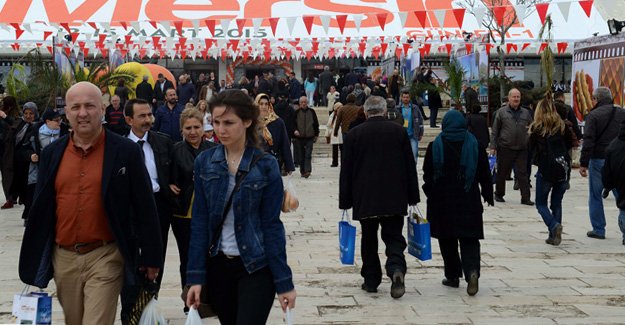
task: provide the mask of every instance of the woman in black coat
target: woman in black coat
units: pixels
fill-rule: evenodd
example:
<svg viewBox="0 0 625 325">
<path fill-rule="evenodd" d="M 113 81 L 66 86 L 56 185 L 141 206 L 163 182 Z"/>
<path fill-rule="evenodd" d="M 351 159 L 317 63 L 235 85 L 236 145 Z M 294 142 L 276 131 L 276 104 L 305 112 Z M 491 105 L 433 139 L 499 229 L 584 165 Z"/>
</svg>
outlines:
<svg viewBox="0 0 625 325">
<path fill-rule="evenodd" d="M 272 155 L 276 158 L 281 169 L 290 175 L 295 169 L 292 153 L 290 147 L 290 139 L 287 133 L 286 127 L 284 122 L 274 111 L 268 95 L 262 93 L 257 95 L 255 101 L 260 110 L 260 120 L 261 140 L 264 150 Z"/>
<path fill-rule="evenodd" d="M 484 239 L 482 212 L 483 214 L 482 197 L 489 205 L 493 205 L 493 192 L 488 160 L 485 149 L 479 146 L 477 140 L 467 129 L 465 118 L 461 112 L 454 110 L 447 112 L 443 120 L 441 134 L 428 146 L 423 166 L 424 192 L 427 197 L 427 217 L 430 223 L 432 237 L 438 238 L 442 258 L 443 256 L 445 278 L 442 282 L 445 286 L 459 287 L 459 278 L 464 275 L 468 283 L 467 290 L 468 295 L 475 295 L 478 290 L 478 280 L 480 273 L 480 248 L 479 239 Z M 458 250 L 458 242 L 460 246 L 460 256 Z"/>
</svg>

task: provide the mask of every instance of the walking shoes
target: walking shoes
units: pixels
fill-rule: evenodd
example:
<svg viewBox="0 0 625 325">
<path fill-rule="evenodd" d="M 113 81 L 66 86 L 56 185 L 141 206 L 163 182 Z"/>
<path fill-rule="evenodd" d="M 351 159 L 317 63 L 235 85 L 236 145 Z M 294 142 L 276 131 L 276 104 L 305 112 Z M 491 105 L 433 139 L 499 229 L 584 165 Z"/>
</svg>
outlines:
<svg viewBox="0 0 625 325">
<path fill-rule="evenodd" d="M 477 272 L 473 272 L 469 277 L 467 288 L 467 295 L 472 296 L 476 295 L 479 289 L 478 278 Z"/>
<path fill-rule="evenodd" d="M 393 273 L 392 280 L 391 291 L 390 293 L 393 298 L 397 299 L 403 296 L 405 293 L 404 274 L 400 271 L 398 270 Z"/>
</svg>

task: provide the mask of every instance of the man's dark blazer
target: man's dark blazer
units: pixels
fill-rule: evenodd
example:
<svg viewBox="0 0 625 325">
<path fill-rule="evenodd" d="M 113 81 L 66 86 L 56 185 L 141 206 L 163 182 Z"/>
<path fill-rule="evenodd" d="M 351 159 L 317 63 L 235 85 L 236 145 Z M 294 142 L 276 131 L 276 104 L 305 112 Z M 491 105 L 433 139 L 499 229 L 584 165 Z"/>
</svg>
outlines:
<svg viewBox="0 0 625 325">
<path fill-rule="evenodd" d="M 174 88 L 174 86 L 172 82 L 167 79 L 165 79 L 164 83 L 164 87 L 162 91 L 161 92 L 160 82 L 157 80 L 153 89 L 154 98 L 158 101 L 163 101 L 165 100 L 165 96 L 167 89 Z"/>
<path fill-rule="evenodd" d="M 171 198 L 171 193 L 169 187 L 170 181 L 171 155 L 173 151 L 173 142 L 167 134 L 161 132 L 149 130 L 147 141 L 150 145 L 154 153 L 155 162 L 160 190 L 160 194 L 165 194 L 168 199 Z M 127 138 L 129 133 L 125 134 Z"/>
<path fill-rule="evenodd" d="M 154 198 L 152 194 L 149 176 L 143 162 L 139 146 L 127 139 L 106 130 L 103 167 L 102 188 L 105 211 L 115 241 L 124 259 L 124 276 L 126 284 L 134 284 L 138 266 L 162 268 L 163 262 L 160 229 Z M 19 264 L 19 277 L 24 283 L 45 289 L 54 275 L 52 263 L 56 224 L 56 203 L 55 180 L 59 166 L 71 135 L 66 135 L 45 147 L 40 158 L 38 181 L 21 248 Z"/>
</svg>

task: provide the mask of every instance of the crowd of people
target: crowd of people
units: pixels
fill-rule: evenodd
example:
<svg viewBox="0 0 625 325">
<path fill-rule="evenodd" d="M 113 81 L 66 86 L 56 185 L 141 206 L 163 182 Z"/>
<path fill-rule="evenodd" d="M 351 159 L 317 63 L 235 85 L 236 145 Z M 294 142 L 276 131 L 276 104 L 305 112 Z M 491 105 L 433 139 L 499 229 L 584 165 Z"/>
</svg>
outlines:
<svg viewBox="0 0 625 325">
<path fill-rule="evenodd" d="M 283 309 L 294 307 L 296 297 L 291 270 L 286 261 L 286 235 L 279 217 L 285 190 L 281 179 L 297 170 L 304 179 L 312 175 L 312 150 L 321 133 L 314 102 L 329 107 L 326 140 L 332 147 L 331 167 L 340 167 L 339 209 L 351 209 L 362 227 L 362 290 L 375 293 L 383 278 L 377 249 L 379 228 L 386 247 L 386 275 L 392 280 L 391 296 L 398 299 L 405 294 L 406 240 L 402 234 L 407 208 L 421 202 L 417 167 L 425 120 L 423 97 L 411 95 L 397 69 L 387 78 L 370 79 L 351 72 L 338 78 L 327 66 L 317 78 L 309 74 L 302 84 L 294 74 L 278 81 L 269 71 L 252 82 L 243 77 L 237 85 L 227 85 L 210 73 L 193 82 L 188 74 L 181 74 L 176 85 L 161 74 L 152 88 L 147 77 L 131 92 L 121 81 L 113 93 L 87 82 L 76 83 L 67 91 L 64 117 L 54 108 L 39 109 L 32 101 L 19 106 L 15 97 L 5 96 L 0 114 L 0 148 L 2 183 L 6 199 L 2 210 L 23 203 L 25 232 L 19 263 L 20 278 L 25 283 L 45 288 L 54 279 L 67 324 L 96 323 L 114 323 L 118 295 L 122 299 L 121 322 L 130 324 L 137 298 L 149 283 L 161 286 L 169 231 L 173 231 L 180 259 L 179 271 L 184 311 L 210 301 L 222 324 L 259 323 L 267 319 L 276 294 Z M 440 134 L 428 145 L 422 164 L 422 190 L 425 195 L 432 237 L 437 238 L 444 263 L 443 285 L 457 288 L 464 277 L 469 295 L 478 294 L 480 271 L 480 239 L 484 239 L 483 204 L 505 203 L 506 183 L 514 172 L 515 188 L 521 192 L 521 204 L 536 207 L 548 230 L 547 245 L 558 245 L 562 242 L 563 218 L 562 199 L 570 186 L 571 150 L 583 143 L 579 173 L 589 179 L 590 238 L 604 239 L 606 223 L 602 200 L 613 190 L 620 210 L 619 221 L 625 246 L 625 202 L 619 194 L 625 191 L 625 111 L 614 105 L 611 91 L 599 86 L 593 92 L 594 108 L 586 118 L 583 135 L 562 93 L 549 94 L 527 107 L 521 104 L 521 90 L 511 88 L 505 104 L 496 111 L 490 129 L 475 95 L 465 88 L 465 109 L 452 109 L 443 116 Z M 429 90 L 430 126 L 435 127 L 441 96 Z M 423 68 L 413 82 L 435 85 L 429 69 Z M 531 199 L 531 167 L 536 166 L 534 203 Z M 496 156 L 496 174 L 489 162 L 489 155 Z"/>
</svg>

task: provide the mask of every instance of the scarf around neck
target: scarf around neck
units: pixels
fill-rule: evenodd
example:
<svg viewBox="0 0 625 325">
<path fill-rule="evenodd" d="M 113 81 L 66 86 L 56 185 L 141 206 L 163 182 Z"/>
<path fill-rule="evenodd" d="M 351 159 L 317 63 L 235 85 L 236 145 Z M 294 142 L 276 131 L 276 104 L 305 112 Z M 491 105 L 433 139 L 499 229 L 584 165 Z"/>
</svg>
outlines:
<svg viewBox="0 0 625 325">
<path fill-rule="evenodd" d="M 463 142 L 460 158 L 460 164 L 459 179 L 464 179 L 464 189 L 467 193 L 471 188 L 476 174 L 478 155 L 478 146 L 476 138 L 467 130 L 467 126 L 465 118 L 459 111 L 451 110 L 446 113 L 443 119 L 442 126 L 442 131 L 435 140 L 432 148 L 434 172 L 434 182 L 444 175 L 444 141 L 451 142 Z"/>
</svg>

